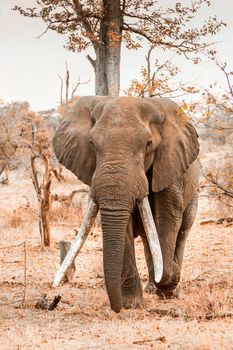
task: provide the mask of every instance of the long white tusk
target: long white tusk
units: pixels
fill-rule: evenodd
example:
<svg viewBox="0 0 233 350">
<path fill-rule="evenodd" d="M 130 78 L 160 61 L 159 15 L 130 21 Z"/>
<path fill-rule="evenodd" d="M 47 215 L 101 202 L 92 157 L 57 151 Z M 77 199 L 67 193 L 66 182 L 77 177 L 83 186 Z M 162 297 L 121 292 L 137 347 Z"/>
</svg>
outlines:
<svg viewBox="0 0 233 350">
<path fill-rule="evenodd" d="M 140 213 L 143 223 L 146 234 L 150 249 L 153 261 L 154 271 L 154 278 L 157 283 L 161 280 L 163 272 L 163 261 L 161 249 L 158 236 L 151 210 L 149 202 L 147 197 L 145 197 L 138 205 Z"/>
<path fill-rule="evenodd" d="M 98 206 L 94 203 L 92 199 L 90 198 L 85 216 L 81 226 L 77 235 L 77 236 L 72 244 L 70 249 L 61 265 L 58 270 L 53 280 L 52 286 L 57 287 L 60 283 L 64 276 L 67 270 L 72 263 L 79 252 L 85 241 L 95 221 L 98 211 Z"/>
</svg>

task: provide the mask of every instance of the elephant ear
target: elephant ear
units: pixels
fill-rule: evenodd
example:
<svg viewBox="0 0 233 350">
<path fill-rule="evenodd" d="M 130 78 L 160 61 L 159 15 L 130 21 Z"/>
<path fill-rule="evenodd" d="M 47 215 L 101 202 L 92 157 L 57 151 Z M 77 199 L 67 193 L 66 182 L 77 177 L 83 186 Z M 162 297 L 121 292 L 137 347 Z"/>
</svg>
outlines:
<svg viewBox="0 0 233 350">
<path fill-rule="evenodd" d="M 180 107 L 175 103 L 168 99 L 149 98 L 148 100 L 156 106 L 164 117 L 161 127 L 161 141 L 160 145 L 156 151 L 153 164 L 152 191 L 157 192 L 162 190 L 177 181 L 190 165 L 197 157 L 199 152 L 199 145 L 197 132 L 191 123 L 189 122 L 187 117 Z"/>
<path fill-rule="evenodd" d="M 74 106 L 63 120 L 59 128 L 57 129 L 53 139 L 53 145 L 55 153 L 60 163 L 75 174 L 81 181 L 90 186 L 91 184 L 93 174 L 95 170 L 96 160 L 95 153 L 90 144 L 90 131 L 94 123 L 92 116 L 92 111 L 94 108 L 102 98 L 101 96 L 89 96 L 80 98 L 78 102 Z"/>
</svg>

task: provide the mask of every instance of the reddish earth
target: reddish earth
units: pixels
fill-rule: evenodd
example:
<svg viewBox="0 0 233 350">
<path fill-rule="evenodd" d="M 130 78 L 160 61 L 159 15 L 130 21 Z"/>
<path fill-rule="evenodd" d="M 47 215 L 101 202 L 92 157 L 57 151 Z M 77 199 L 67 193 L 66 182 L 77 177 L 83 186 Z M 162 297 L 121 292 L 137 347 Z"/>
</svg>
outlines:
<svg viewBox="0 0 233 350">
<path fill-rule="evenodd" d="M 59 264 L 59 240 L 64 239 L 72 240 L 81 221 L 80 208 L 73 206 L 69 208 L 64 204 L 54 203 L 52 211 L 52 244 L 50 248 L 41 249 L 37 225 L 36 208 L 30 183 L 22 182 L 22 178 L 19 183 L 14 180 L 9 186 L 1 186 L 0 191 L 1 210 L 0 215 L 1 234 L 0 253 L 0 345 L 1 350 L 41 349 L 45 350 L 84 349 L 196 349 L 233 349 L 233 255 L 232 222 L 220 224 L 212 223 L 203 224 L 202 208 L 206 203 L 202 200 L 198 217 L 187 241 L 181 286 L 181 296 L 178 300 L 160 301 L 157 296 L 145 294 L 146 303 L 144 308 L 135 310 L 123 310 L 119 315 L 111 311 L 105 289 L 102 268 L 102 245 L 100 228 L 97 224 L 76 260 L 76 272 L 72 283 L 62 285 L 55 289 L 51 288 L 51 282 Z M 63 297 L 55 311 L 40 310 L 35 308 L 36 303 L 45 292 L 51 301 L 57 293 Z M 144 287 L 147 280 L 147 273 L 141 241 L 137 238 L 136 245 L 137 262 Z M 60 185 L 56 185 L 53 189 L 56 193 L 65 191 L 69 193 L 74 187 L 74 183 L 70 182 Z M 22 242 L 26 242 L 26 265 L 25 265 L 25 250 Z M 26 266 L 26 290 L 24 284 Z M 25 292 L 25 302 L 22 301 Z"/>
</svg>

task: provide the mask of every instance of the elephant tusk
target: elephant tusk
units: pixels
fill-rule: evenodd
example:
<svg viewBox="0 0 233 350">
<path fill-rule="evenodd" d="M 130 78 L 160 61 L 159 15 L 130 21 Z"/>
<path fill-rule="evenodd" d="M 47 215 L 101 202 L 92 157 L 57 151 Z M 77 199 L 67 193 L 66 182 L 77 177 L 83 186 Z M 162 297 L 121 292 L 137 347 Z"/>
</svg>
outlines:
<svg viewBox="0 0 233 350">
<path fill-rule="evenodd" d="M 147 197 L 145 197 L 138 205 L 140 213 L 143 223 L 146 234 L 150 249 L 153 261 L 154 271 L 154 276 L 155 282 L 159 283 L 162 277 L 163 271 L 163 260 L 162 253 L 157 232 L 152 214 L 149 202 Z"/>
<path fill-rule="evenodd" d="M 64 276 L 67 270 L 70 266 L 81 249 L 95 221 L 95 219 L 98 213 L 98 206 L 94 203 L 92 199 L 90 198 L 85 216 L 83 221 L 76 238 L 75 239 L 72 244 L 70 249 L 65 258 L 54 277 L 52 285 L 53 287 L 57 287 L 60 283 Z"/>
</svg>

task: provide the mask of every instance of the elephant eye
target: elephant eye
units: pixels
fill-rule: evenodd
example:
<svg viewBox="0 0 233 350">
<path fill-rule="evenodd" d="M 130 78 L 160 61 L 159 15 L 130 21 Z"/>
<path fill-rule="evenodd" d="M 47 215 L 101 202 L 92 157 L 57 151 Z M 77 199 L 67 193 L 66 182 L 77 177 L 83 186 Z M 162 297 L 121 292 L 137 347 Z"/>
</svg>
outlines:
<svg viewBox="0 0 233 350">
<path fill-rule="evenodd" d="M 92 146 L 93 146 L 93 142 L 91 138 L 89 141 L 91 145 Z"/>
<path fill-rule="evenodd" d="M 147 143 L 146 149 L 149 150 L 153 144 L 152 140 L 149 140 Z"/>
</svg>

